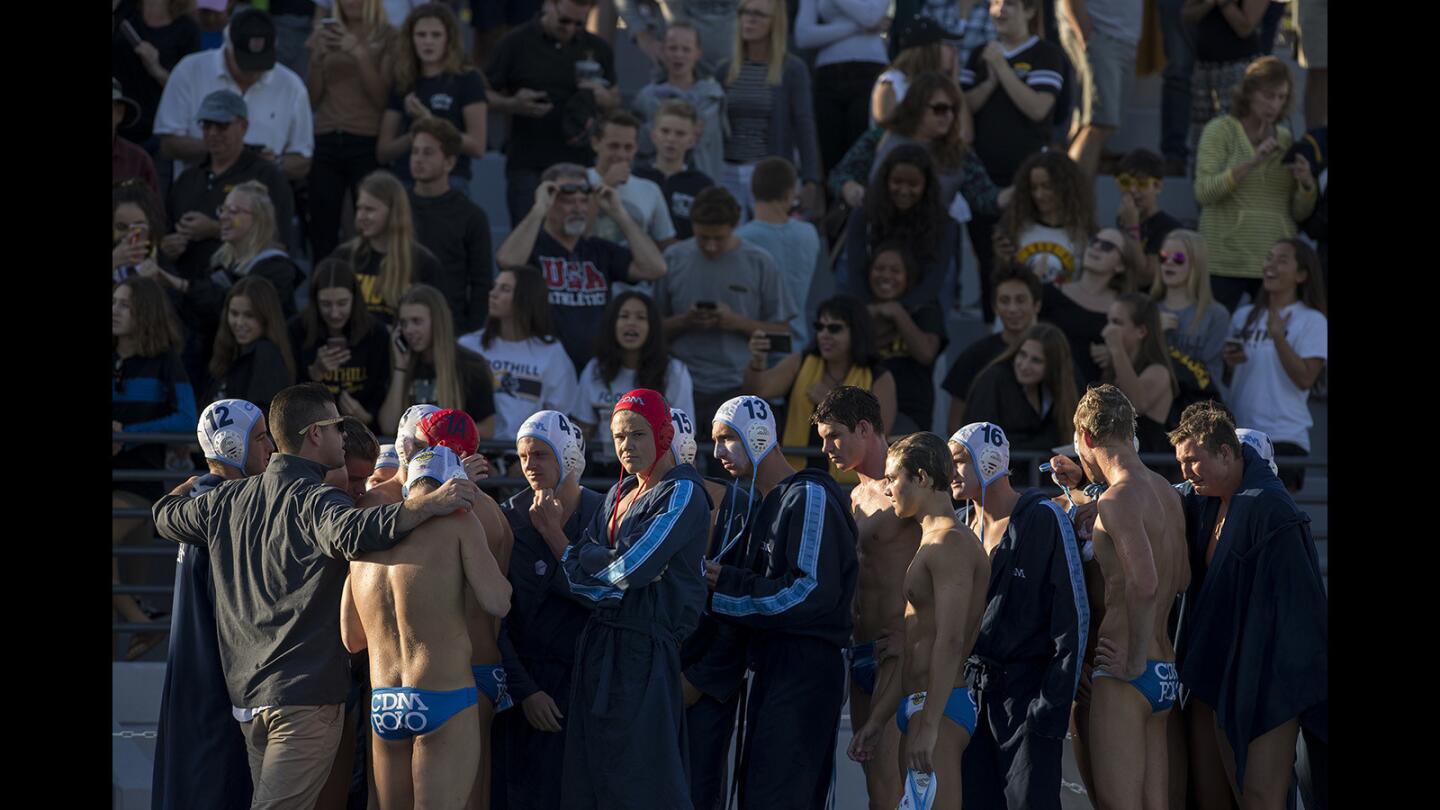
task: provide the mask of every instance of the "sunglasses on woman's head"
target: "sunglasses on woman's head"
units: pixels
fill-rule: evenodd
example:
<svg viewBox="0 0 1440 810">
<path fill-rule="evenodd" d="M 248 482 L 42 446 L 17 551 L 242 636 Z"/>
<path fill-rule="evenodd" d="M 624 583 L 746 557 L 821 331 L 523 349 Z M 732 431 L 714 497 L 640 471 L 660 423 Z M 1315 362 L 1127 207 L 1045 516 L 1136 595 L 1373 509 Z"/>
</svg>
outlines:
<svg viewBox="0 0 1440 810">
<path fill-rule="evenodd" d="M 1090 246 L 1098 249 L 1102 252 L 1108 253 L 1118 250 L 1119 246 L 1114 243 L 1099 237 L 1095 237 L 1089 242 Z"/>
<path fill-rule="evenodd" d="M 845 324 L 841 323 L 824 323 L 816 321 L 812 325 L 816 333 L 827 332 L 833 335 L 838 334 L 847 328 Z"/>
<path fill-rule="evenodd" d="M 1161 262 L 1171 262 L 1177 265 L 1184 265 L 1186 261 L 1186 256 L 1184 252 L 1179 251 L 1173 252 L 1168 252 L 1163 250 L 1158 253 Z"/>
<path fill-rule="evenodd" d="M 930 111 L 937 115 L 944 115 L 953 114 L 957 109 L 956 105 L 948 103 L 939 103 L 929 105 Z"/>
</svg>

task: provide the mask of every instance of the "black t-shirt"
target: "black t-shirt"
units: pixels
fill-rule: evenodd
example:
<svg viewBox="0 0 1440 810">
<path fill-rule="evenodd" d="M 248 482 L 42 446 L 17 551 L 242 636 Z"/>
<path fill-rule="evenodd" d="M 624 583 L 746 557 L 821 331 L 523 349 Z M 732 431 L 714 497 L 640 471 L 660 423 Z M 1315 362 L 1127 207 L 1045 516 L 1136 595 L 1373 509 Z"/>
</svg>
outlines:
<svg viewBox="0 0 1440 810">
<path fill-rule="evenodd" d="M 1165 237 L 1170 231 L 1184 227 L 1181 222 L 1162 210 L 1158 210 L 1155 214 L 1139 223 L 1139 228 L 1145 254 L 1150 255 L 1157 255 L 1162 248 Z"/>
<path fill-rule="evenodd" d="M 952 396 L 963 400 L 967 398 L 971 387 L 982 370 L 993 360 L 1003 354 L 1008 347 L 1005 343 L 1001 334 L 992 334 L 974 342 L 964 349 L 951 367 L 941 386 Z"/>
<path fill-rule="evenodd" d="M 984 106 L 974 112 L 975 138 L 974 147 L 994 183 L 1000 187 L 1011 186 L 1017 168 L 1030 155 L 1040 151 L 1048 144 L 1051 132 L 1051 116 L 1047 115 L 1039 122 L 1033 121 L 1018 108 L 1002 86 L 997 85 Z M 1033 90 L 1058 96 L 1063 86 L 1065 73 L 1064 63 L 1060 49 L 1050 42 L 1032 37 L 1015 51 L 1006 51 L 1007 61 L 1020 79 Z M 982 49 L 976 48 L 960 76 L 962 89 L 969 91 L 989 78 L 989 68 L 981 57 Z"/>
<path fill-rule="evenodd" d="M 920 430 L 928 430 L 932 423 L 935 393 L 932 381 L 933 364 L 923 365 L 908 354 L 906 342 L 897 330 L 892 340 L 879 345 L 878 350 L 882 367 L 889 370 L 894 378 L 897 397 L 897 411 L 912 418 Z M 937 355 L 944 350 L 947 340 L 944 320 L 939 303 L 932 302 L 913 309 L 907 309 L 911 318 L 922 331 L 940 336 L 941 340 Z"/>
<path fill-rule="evenodd" d="M 1053 402 L 1043 416 L 1035 410 L 1015 377 L 1013 364 L 1003 363 L 986 368 L 977 378 L 967 400 L 964 418 L 966 423 L 988 421 L 1001 425 L 1010 441 L 1012 449 L 1046 451 L 1062 443 L 1062 431 L 1067 442 L 1069 438 L 1069 428 L 1062 429 L 1058 424 Z"/>
<path fill-rule="evenodd" d="M 411 90 L 404 92 L 393 90 L 387 102 L 387 109 L 401 113 L 402 117 L 400 133 L 408 132 L 413 120 L 405 110 L 404 100 L 410 91 L 436 116 L 452 123 L 462 135 L 467 131 L 463 109 L 470 104 L 486 102 L 484 82 L 479 72 L 472 69 L 458 74 L 444 73 L 431 77 L 419 76 Z M 457 159 L 452 175 L 469 179 L 471 175 L 471 159 L 462 153 Z M 408 155 L 401 157 L 398 162 L 404 162 L 403 174 L 408 177 Z"/>
<path fill-rule="evenodd" d="M 294 376 L 286 365 L 279 348 L 267 338 L 262 337 L 243 349 L 214 389 L 212 396 L 206 400 L 206 404 L 223 398 L 237 398 L 246 400 L 268 412 L 271 399 L 283 389 L 294 384 Z"/>
<path fill-rule="evenodd" d="M 368 333 L 357 343 L 349 344 L 350 356 L 348 361 L 319 380 L 336 397 L 343 391 L 355 398 L 374 418 L 371 425 L 372 430 L 377 427 L 379 409 L 383 401 L 389 380 L 390 368 L 389 332 L 382 324 L 374 323 Z M 316 341 L 313 345 L 305 346 L 305 328 L 302 315 L 289 321 L 289 333 L 299 381 L 310 381 L 309 367 L 314 363 L 319 350 L 326 342 L 329 333 L 322 324 Z"/>
<path fill-rule="evenodd" d="M 676 233 L 676 240 L 688 239 L 694 236 L 690 216 L 690 208 L 699 192 L 714 185 L 714 181 L 708 175 L 687 165 L 684 169 L 666 178 L 660 170 L 652 166 L 636 167 L 631 171 L 635 176 L 655 182 L 662 189 Z"/>
<path fill-rule="evenodd" d="M 201 31 L 192 15 L 180 15 L 169 25 L 162 28 L 152 28 L 145 23 L 138 3 L 133 0 L 123 0 L 113 14 L 115 27 L 112 33 L 112 75 L 121 82 L 124 94 L 138 103 L 141 114 L 135 123 L 120 129 L 120 134 L 136 143 L 142 143 L 152 136 L 155 115 L 164 88 L 147 71 L 119 26 L 120 21 L 127 20 L 141 38 L 156 48 L 161 66 L 170 71 L 185 56 L 201 50 Z"/>
<path fill-rule="evenodd" d="M 458 335 L 482 328 L 488 314 L 488 295 L 494 279 L 490 224 L 484 210 L 472 202 L 461 192 L 451 189 L 438 197 L 429 198 L 416 195 L 412 189 L 410 193 L 415 238 L 436 256 L 441 269 L 436 285 L 445 296 L 452 310 Z"/>
<path fill-rule="evenodd" d="M 1261 55 L 1261 26 L 1256 26 L 1249 36 L 1243 38 L 1237 35 L 1220 8 L 1211 11 L 1197 23 L 1195 31 L 1196 60 L 1200 62 L 1219 63 L 1246 60 Z"/>
<path fill-rule="evenodd" d="M 614 88 L 617 80 L 612 49 L 601 38 L 582 30 L 576 32 L 568 44 L 562 44 L 545 34 L 537 18 L 509 32 L 499 43 L 486 73 L 492 87 L 498 92 L 510 95 L 523 88 L 545 92 L 553 108 L 542 118 L 514 115 L 511 120 L 511 131 L 507 153 L 507 174 L 519 171 L 540 172 L 554 163 L 567 162 L 590 165 L 594 157 L 587 138 L 581 138 L 576 145 L 567 145 L 563 124 L 567 105 L 577 93 L 576 63 L 585 60 L 598 62 L 601 76 Z"/>
<path fill-rule="evenodd" d="M 387 327 L 393 325 L 396 319 L 396 310 L 382 297 L 379 285 L 383 255 L 373 250 L 364 250 L 364 259 L 360 262 L 355 261 L 354 256 L 359 249 L 358 241 L 353 240 L 336 249 L 332 256 L 337 256 L 351 263 L 359 283 L 362 297 L 372 317 Z M 412 284 L 419 283 L 435 286 L 440 272 L 439 262 L 432 253 L 421 244 L 416 243 L 412 273 Z"/>
<path fill-rule="evenodd" d="M 483 358 L 466 349 L 457 347 L 457 363 L 462 376 L 462 389 L 465 401 L 463 409 L 477 424 L 495 413 L 493 382 L 488 362 Z M 436 397 L 436 376 L 433 364 L 421 363 L 418 359 L 408 398 L 410 404 L 439 404 Z"/>
<path fill-rule="evenodd" d="M 593 355 L 595 341 L 610 294 L 610 285 L 617 281 L 627 281 L 633 257 L 628 248 L 594 237 L 580 237 L 572 253 L 541 228 L 530 257 L 530 265 L 541 269 L 548 289 L 553 318 L 558 336 L 577 369 L 582 369 Z"/>
<path fill-rule="evenodd" d="M 1101 333 L 1108 322 L 1108 313 L 1087 310 L 1066 296 L 1055 285 L 1045 285 L 1042 291 L 1042 319 L 1061 329 L 1068 339 L 1079 377 L 1075 382 L 1082 391 L 1089 383 L 1101 380 L 1101 370 L 1090 356 L 1090 344 L 1104 342 Z"/>
</svg>

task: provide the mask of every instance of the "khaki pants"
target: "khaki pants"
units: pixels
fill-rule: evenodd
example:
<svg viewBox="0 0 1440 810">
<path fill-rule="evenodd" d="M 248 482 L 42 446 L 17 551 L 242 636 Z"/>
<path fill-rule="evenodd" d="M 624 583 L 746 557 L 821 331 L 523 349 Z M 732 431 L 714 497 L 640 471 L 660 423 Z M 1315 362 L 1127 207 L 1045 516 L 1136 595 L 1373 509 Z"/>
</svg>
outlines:
<svg viewBox="0 0 1440 810">
<path fill-rule="evenodd" d="M 281 706 L 264 709 L 249 722 L 241 724 L 245 735 L 254 790 L 251 810 L 312 810 L 326 781 L 342 736 L 344 704 L 317 706 Z"/>
</svg>

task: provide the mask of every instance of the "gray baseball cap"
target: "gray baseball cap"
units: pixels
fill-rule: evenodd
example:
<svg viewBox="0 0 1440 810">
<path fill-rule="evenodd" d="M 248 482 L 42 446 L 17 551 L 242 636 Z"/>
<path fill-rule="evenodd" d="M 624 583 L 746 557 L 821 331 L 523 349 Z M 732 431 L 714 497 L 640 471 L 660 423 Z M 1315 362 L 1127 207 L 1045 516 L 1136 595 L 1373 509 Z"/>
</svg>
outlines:
<svg viewBox="0 0 1440 810">
<path fill-rule="evenodd" d="M 203 123 L 207 121 L 221 123 L 229 123 L 238 118 L 248 119 L 248 109 L 245 101 L 240 95 L 230 90 L 218 90 L 211 93 L 204 98 L 197 113 L 196 120 Z"/>
</svg>

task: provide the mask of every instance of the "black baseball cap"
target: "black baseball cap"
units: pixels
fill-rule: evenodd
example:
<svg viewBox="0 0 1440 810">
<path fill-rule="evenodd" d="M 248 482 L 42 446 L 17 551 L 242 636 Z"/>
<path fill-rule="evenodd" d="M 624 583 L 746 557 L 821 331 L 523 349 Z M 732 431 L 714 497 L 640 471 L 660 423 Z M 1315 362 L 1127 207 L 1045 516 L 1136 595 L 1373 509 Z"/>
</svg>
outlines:
<svg viewBox="0 0 1440 810">
<path fill-rule="evenodd" d="M 926 46 L 944 40 L 955 40 L 962 39 L 961 35 L 950 33 L 934 20 L 923 16 L 914 17 L 896 33 L 897 52 L 910 48 Z"/>
<path fill-rule="evenodd" d="M 267 12 L 251 7 L 247 7 L 233 15 L 228 26 L 229 38 L 237 65 L 243 71 L 254 73 L 264 72 L 273 68 L 276 62 L 276 30 L 273 20 Z"/>
</svg>

